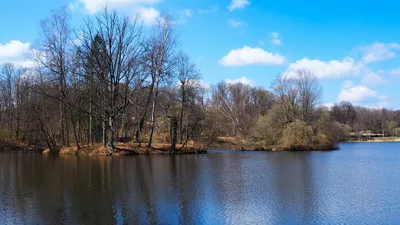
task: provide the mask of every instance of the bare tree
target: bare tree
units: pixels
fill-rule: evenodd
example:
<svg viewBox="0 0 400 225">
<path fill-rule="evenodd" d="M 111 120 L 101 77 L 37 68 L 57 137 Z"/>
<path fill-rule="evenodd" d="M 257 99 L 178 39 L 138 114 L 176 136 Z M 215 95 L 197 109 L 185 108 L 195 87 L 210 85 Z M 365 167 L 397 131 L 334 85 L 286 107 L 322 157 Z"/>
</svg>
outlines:
<svg viewBox="0 0 400 225">
<path fill-rule="evenodd" d="M 343 124 L 347 124 L 351 126 L 352 126 L 356 118 L 356 112 L 355 108 L 352 103 L 344 101 L 343 101 L 338 104 L 335 104 L 332 108 L 332 115 L 335 120 Z"/>
<path fill-rule="evenodd" d="M 311 72 L 307 70 L 303 69 L 303 70 L 297 70 L 296 84 L 298 88 L 299 93 L 300 109 L 301 119 L 308 124 L 314 121 L 316 116 L 316 109 L 319 102 L 321 96 L 322 90 L 315 75 Z"/>
<path fill-rule="evenodd" d="M 164 15 L 158 19 L 157 23 L 153 29 L 153 33 L 149 39 L 144 44 L 146 68 L 151 78 L 151 85 L 150 96 L 151 100 L 150 129 L 148 144 L 150 148 L 152 144 L 154 131 L 156 123 L 156 114 L 157 100 L 159 92 L 160 83 L 166 80 L 173 74 L 174 66 L 175 53 L 177 42 L 176 36 L 174 36 L 173 22 L 171 17 L 168 15 Z"/>
<path fill-rule="evenodd" d="M 177 69 L 178 83 L 180 90 L 180 109 L 179 124 L 179 128 L 180 144 L 184 143 L 183 142 L 184 134 L 184 126 L 185 128 L 184 122 L 186 125 L 186 131 L 187 133 L 188 121 L 189 113 L 187 109 L 188 107 L 189 98 L 194 95 L 194 93 L 198 87 L 199 80 L 200 78 L 200 74 L 196 67 L 194 63 L 190 61 L 190 59 L 188 55 L 180 51 L 177 57 L 176 63 Z M 184 119 L 186 113 L 186 122 Z"/>
<path fill-rule="evenodd" d="M 116 11 L 111 12 L 105 9 L 103 13 L 97 15 L 94 21 L 87 21 L 85 29 L 82 32 L 82 39 L 81 52 L 82 56 L 89 65 L 87 67 L 90 71 L 84 75 L 88 76 L 87 80 L 94 82 L 91 92 L 97 93 L 100 99 L 100 102 L 93 101 L 93 98 L 85 98 L 85 101 L 89 101 L 92 107 L 96 107 L 100 113 L 96 115 L 102 119 L 103 125 L 103 130 L 108 129 L 108 139 L 106 144 L 105 132 L 103 132 L 103 143 L 108 146 L 111 151 L 115 150 L 114 141 L 115 143 L 116 120 L 124 114 L 131 103 L 131 100 L 140 87 L 146 77 L 142 72 L 141 59 L 142 50 L 141 43 L 142 26 L 138 22 L 138 18 L 121 17 Z M 94 114 L 93 110 L 88 114 Z"/>
<path fill-rule="evenodd" d="M 315 76 L 310 71 L 304 70 L 297 70 L 294 74 L 289 77 L 284 75 L 279 76 L 273 84 L 273 88 L 282 111 L 286 119 L 286 122 L 289 123 L 293 122 L 299 119 L 309 123 L 315 119 L 315 110 L 321 95 L 321 89 Z"/>
<path fill-rule="evenodd" d="M 5 63 L 7 64 L 4 64 L 0 72 L 0 77 L 1 81 L 0 85 L 1 95 L 1 106 L 2 110 L 6 113 L 1 117 L 5 120 L 7 131 L 9 138 L 13 137 L 12 136 L 13 124 L 12 124 L 14 112 L 14 101 L 13 90 L 14 86 L 13 83 L 16 70 L 13 64 L 9 63 Z"/>
<path fill-rule="evenodd" d="M 75 120 L 73 111 L 69 97 L 69 89 L 68 78 L 71 74 L 71 51 L 72 47 L 71 30 L 68 24 L 68 17 L 65 6 L 57 11 L 53 11 L 51 17 L 41 22 L 41 37 L 38 43 L 39 49 L 36 53 L 35 59 L 39 67 L 42 71 L 41 73 L 46 76 L 48 82 L 51 82 L 58 91 L 58 95 L 53 95 L 45 89 L 39 89 L 43 94 L 51 96 L 59 100 L 60 124 L 59 129 L 62 145 L 69 145 L 69 140 L 67 116 L 67 111 L 69 111 L 75 142 L 78 149 L 80 148 L 75 127 Z"/>
<path fill-rule="evenodd" d="M 273 85 L 274 94 L 277 96 L 277 101 L 280 103 L 279 106 L 281 109 L 281 111 L 285 118 L 287 124 L 295 121 L 298 116 L 299 112 L 299 108 L 298 101 L 299 96 L 295 80 L 294 78 L 285 78 L 281 76 L 279 76 L 275 81 Z"/>
<path fill-rule="evenodd" d="M 262 106 L 269 105 L 262 102 L 258 101 L 258 97 L 263 96 L 257 90 L 257 89 L 241 83 L 233 84 L 228 84 L 224 82 L 221 82 L 213 88 L 212 100 L 213 98 L 213 105 L 227 118 L 234 124 L 234 128 L 235 136 L 238 129 L 244 135 L 249 134 L 251 129 L 257 121 L 261 111 L 265 111 L 266 110 L 261 110 Z M 263 98 L 265 97 L 266 103 L 270 101 L 267 96 L 268 96 L 265 91 Z"/>
</svg>

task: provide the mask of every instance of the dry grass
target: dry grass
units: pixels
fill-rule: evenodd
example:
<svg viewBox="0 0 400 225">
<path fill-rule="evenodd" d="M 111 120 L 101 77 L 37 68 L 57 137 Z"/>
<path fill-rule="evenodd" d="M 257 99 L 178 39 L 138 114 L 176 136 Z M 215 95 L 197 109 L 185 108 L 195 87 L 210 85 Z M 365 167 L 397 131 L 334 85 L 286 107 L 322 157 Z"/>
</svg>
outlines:
<svg viewBox="0 0 400 225">
<path fill-rule="evenodd" d="M 249 146 L 249 145 L 248 141 L 244 138 L 239 136 L 236 136 L 232 137 L 218 137 L 214 144 L 215 146 L 220 147 L 226 147 L 236 149 L 240 149 L 245 146 Z"/>
<path fill-rule="evenodd" d="M 274 145 L 268 146 L 261 146 L 256 143 L 253 144 L 249 141 L 244 138 L 239 136 L 233 137 L 219 137 L 217 140 L 217 146 L 227 148 L 238 150 L 247 151 L 322 151 L 335 150 L 338 148 L 325 136 L 321 135 L 313 137 L 313 142 L 309 144 L 305 144 L 301 145 L 301 144 L 296 145 L 290 144 L 284 144 L 282 143 Z"/>
<path fill-rule="evenodd" d="M 363 140 L 349 140 L 346 142 L 400 142 L 400 138 L 398 137 L 375 137 L 371 138 Z"/>
<path fill-rule="evenodd" d="M 130 142 L 122 143 L 124 142 L 119 142 L 114 144 L 117 150 L 118 151 L 111 153 L 108 147 L 103 146 L 102 144 L 86 145 L 82 145 L 79 151 L 76 146 L 65 147 L 61 147 L 55 151 L 61 155 L 77 155 L 100 156 L 107 156 L 114 155 L 112 156 L 127 155 L 159 155 L 182 154 L 202 154 L 207 152 L 206 148 L 196 145 L 192 141 L 180 151 L 178 151 L 182 145 L 177 144 L 175 151 L 171 151 L 170 144 L 164 143 L 154 143 L 151 147 L 147 147 L 145 143 L 140 145 L 137 143 Z M 50 149 L 46 149 L 43 153 L 50 154 Z"/>
<path fill-rule="evenodd" d="M 0 151 L 17 151 L 36 152 L 40 152 L 40 148 L 33 146 L 27 145 L 20 141 L 12 140 L 0 139 Z"/>
</svg>

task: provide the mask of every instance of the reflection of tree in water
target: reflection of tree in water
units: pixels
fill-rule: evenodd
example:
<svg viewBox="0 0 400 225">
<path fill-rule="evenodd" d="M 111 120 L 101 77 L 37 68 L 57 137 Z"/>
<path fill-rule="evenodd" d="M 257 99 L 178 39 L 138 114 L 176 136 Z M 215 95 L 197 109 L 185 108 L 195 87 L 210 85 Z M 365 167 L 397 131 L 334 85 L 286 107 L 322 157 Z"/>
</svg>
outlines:
<svg viewBox="0 0 400 225">
<path fill-rule="evenodd" d="M 312 218 L 316 208 L 315 203 L 315 187 L 314 185 L 312 156 L 310 152 L 284 152 L 272 155 L 273 159 L 269 160 L 272 177 L 270 188 L 274 194 L 270 196 L 274 202 L 272 207 L 275 207 L 274 214 L 275 214 L 274 219 L 277 219 L 279 224 L 304 223 L 314 222 L 309 220 Z"/>
<path fill-rule="evenodd" d="M 136 182 L 139 182 L 138 186 L 133 190 L 138 192 L 137 196 L 142 196 L 139 201 L 136 207 L 144 207 L 146 210 L 147 218 L 151 224 L 157 224 L 158 222 L 157 208 L 155 196 L 155 190 L 153 178 L 153 165 L 152 161 L 150 157 L 137 157 L 135 161 L 136 167 L 136 173 L 137 177 Z"/>
<path fill-rule="evenodd" d="M 78 160 L 80 160 L 75 167 L 70 168 L 69 172 L 76 170 L 78 179 L 76 182 L 75 180 L 76 186 L 69 189 L 76 193 L 71 193 L 74 197 L 76 205 L 72 207 L 76 211 L 77 217 L 81 221 L 87 221 L 90 223 L 104 223 L 104 221 L 114 221 L 113 203 L 114 199 L 113 192 L 112 173 L 113 167 L 111 158 L 103 157 L 97 158 L 83 158 Z M 74 177 L 65 173 L 64 177 L 68 177 L 69 178 Z M 73 183 L 73 181 L 71 180 L 66 183 Z M 69 163 L 68 159 L 65 163 Z M 78 167 L 80 171 L 77 171 Z"/>
<path fill-rule="evenodd" d="M 29 223 L 29 217 L 32 217 L 32 214 L 37 214 L 35 208 L 29 208 L 29 205 L 33 205 L 36 203 L 26 197 L 33 194 L 28 190 L 32 190 L 36 185 L 32 175 L 33 169 L 25 170 L 24 166 L 25 164 L 24 159 L 22 155 L 16 154 L 5 155 L 3 154 L 0 158 L 0 224 L 15 223 Z M 32 158 L 31 161 L 25 163 L 30 163 L 29 166 L 34 166 Z M 21 216 L 25 214 L 25 217 Z"/>
<path fill-rule="evenodd" d="M 175 201 L 179 203 L 179 212 L 178 219 L 180 224 L 192 224 L 196 222 L 193 216 L 194 213 L 193 210 L 198 208 L 197 206 L 202 199 L 199 198 L 198 193 L 200 193 L 199 189 L 198 180 L 198 174 L 201 169 L 198 160 L 201 156 L 179 156 L 175 157 L 170 157 L 169 163 L 170 167 L 170 177 L 172 184 L 172 188 L 175 192 Z"/>
<path fill-rule="evenodd" d="M 79 222 L 99 224 L 108 221 L 113 224 L 114 218 L 114 213 L 112 207 L 112 187 L 110 169 L 111 158 L 101 158 L 97 159 L 89 158 L 72 157 L 62 158 L 51 156 L 45 157 L 41 155 L 34 156 L 30 155 L 21 155 L 17 157 L 4 157 L 8 160 L 14 160 L 8 163 L 2 160 L 0 172 L 12 171 L 6 181 L 10 187 L 0 189 L 7 191 L 11 191 L 15 194 L 10 202 L 12 210 L 16 210 L 14 218 L 18 218 L 17 223 L 53 223 L 57 224 L 62 223 L 75 224 Z M 1 196 L 7 196 L 11 193 L 1 193 Z"/>
<path fill-rule="evenodd" d="M 213 208 L 209 212 L 215 213 L 213 220 L 217 219 L 224 223 L 239 223 L 241 216 L 243 219 L 243 214 L 238 212 L 244 212 L 246 205 L 245 181 L 244 174 L 246 170 L 242 162 L 247 159 L 245 157 L 241 157 L 237 155 L 215 155 L 207 161 L 209 170 L 207 172 L 208 174 L 207 181 L 202 181 L 202 183 L 209 183 L 212 185 L 207 187 L 207 191 L 211 195 L 208 200 L 208 204 Z"/>
<path fill-rule="evenodd" d="M 266 215 L 260 212 L 273 211 L 276 222 L 284 223 L 296 221 L 308 222 L 315 210 L 313 174 L 312 157 L 306 153 L 281 153 L 277 154 L 266 154 L 270 159 L 266 162 L 255 157 L 235 155 L 153 157 L 136 157 L 116 158 L 63 157 L 23 156 L 0 158 L 0 206 L 5 201 L 11 205 L 6 210 L 14 210 L 15 223 L 28 223 L 33 221 L 39 223 L 61 223 L 76 224 L 80 222 L 93 224 L 116 223 L 153 224 L 171 221 L 178 223 L 188 223 L 213 221 L 226 222 L 239 222 L 251 218 L 255 221 L 265 221 Z M 7 200 L 3 199 L 12 193 L 16 194 Z M 287 221 L 288 214 L 292 215 L 293 221 Z M 0 221 L 6 220 L 0 217 Z"/>
<path fill-rule="evenodd" d="M 63 206 L 63 198 L 61 186 L 61 179 L 59 175 L 59 171 L 55 162 L 57 159 L 50 157 L 45 158 L 40 155 L 38 157 L 35 155 L 13 154 L 11 155 L 2 155 L 0 165 L 3 167 L 0 169 L 1 173 L 8 173 L 7 179 L 2 179 L 1 183 L 9 187 L 1 186 L 1 189 L 8 193 L 1 193 L 1 196 L 7 196 L 11 197 L 7 202 L 7 206 L 14 215 L 13 218 L 15 223 L 21 223 L 28 224 L 33 220 L 43 224 L 47 221 L 54 221 L 58 218 L 62 218 L 64 209 Z M 54 170 L 47 170 L 47 166 L 54 168 Z"/>
</svg>

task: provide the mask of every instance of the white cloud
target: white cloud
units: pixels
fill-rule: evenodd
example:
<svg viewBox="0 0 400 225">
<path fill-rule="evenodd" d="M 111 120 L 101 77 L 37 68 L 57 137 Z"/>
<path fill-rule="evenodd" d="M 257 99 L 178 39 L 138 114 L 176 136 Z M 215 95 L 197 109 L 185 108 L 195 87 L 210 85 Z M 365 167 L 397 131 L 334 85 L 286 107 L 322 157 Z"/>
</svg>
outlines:
<svg viewBox="0 0 400 225">
<path fill-rule="evenodd" d="M 271 53 L 264 50 L 260 48 L 253 48 L 246 46 L 240 49 L 233 49 L 225 56 L 218 62 L 224 66 L 235 66 L 254 65 L 258 64 L 259 65 L 282 65 L 285 61 L 284 57 L 276 53 Z"/>
<path fill-rule="evenodd" d="M 196 79 L 195 84 L 201 88 L 206 89 L 210 89 L 211 87 L 211 85 L 207 83 L 202 80 L 197 80 Z"/>
<path fill-rule="evenodd" d="M 216 12 L 219 10 L 217 6 L 210 6 L 208 9 L 198 10 L 198 13 L 201 14 L 215 13 Z"/>
<path fill-rule="evenodd" d="M 362 60 L 364 63 L 369 63 L 386 60 L 392 58 L 396 56 L 396 54 L 394 50 L 399 49 L 400 49 L 400 44 L 396 43 L 384 43 L 378 42 L 368 46 L 362 48 L 362 49 L 364 53 Z"/>
<path fill-rule="evenodd" d="M 184 24 L 186 21 L 186 19 L 192 17 L 194 12 L 192 9 L 182 9 L 184 10 L 177 11 L 177 13 L 179 16 L 178 20 L 174 20 L 170 22 L 173 22 L 171 23 L 175 25 Z"/>
<path fill-rule="evenodd" d="M 202 80 L 194 79 L 189 79 L 188 81 L 187 79 L 188 85 L 190 82 L 190 85 L 194 86 L 199 88 L 206 89 L 206 90 L 211 88 L 211 85 L 208 83 Z M 181 85 L 180 81 L 177 81 L 176 84 L 177 87 L 180 87 Z"/>
<path fill-rule="evenodd" d="M 338 96 L 338 101 L 347 101 L 352 103 L 356 105 L 361 105 L 365 107 L 372 108 L 382 108 L 388 105 L 389 103 L 386 96 L 380 96 L 376 91 L 372 90 L 365 86 L 361 85 L 355 85 L 350 81 L 345 81 L 342 86 L 342 89 Z"/>
<path fill-rule="evenodd" d="M 331 109 L 334 105 L 334 103 L 324 103 L 319 105 L 321 106 L 319 107 L 325 107 L 329 109 Z"/>
<path fill-rule="evenodd" d="M 316 59 L 312 60 L 308 58 L 304 58 L 295 62 L 290 64 L 285 74 L 288 76 L 292 76 L 296 70 L 306 69 L 314 73 L 317 78 L 335 78 L 347 75 L 359 74 L 360 67 L 352 58 L 346 57 L 341 61 L 335 60 L 327 61 L 323 61 Z"/>
<path fill-rule="evenodd" d="M 399 68 L 393 69 L 390 71 L 390 74 L 397 76 L 400 76 L 400 66 Z"/>
<path fill-rule="evenodd" d="M 246 25 L 245 24 L 245 23 L 241 21 L 230 19 L 228 20 L 228 24 L 234 28 L 238 28 L 238 27 Z"/>
<path fill-rule="evenodd" d="M 246 77 L 240 77 L 242 78 L 232 79 L 228 79 L 224 81 L 228 84 L 234 84 L 241 83 L 247 85 L 253 86 L 254 82 L 248 78 Z"/>
<path fill-rule="evenodd" d="M 376 91 L 369 89 L 367 86 L 361 85 L 356 86 L 350 82 L 349 81 L 350 85 L 346 84 L 343 85 L 343 89 L 341 91 L 338 96 L 338 101 L 347 101 L 352 103 L 356 105 L 362 105 L 366 107 L 377 108 L 381 108 L 387 106 L 389 103 L 386 96 L 383 96 L 379 95 Z"/>
<path fill-rule="evenodd" d="M 363 102 L 370 99 L 377 99 L 378 97 L 377 92 L 372 90 L 365 86 L 355 86 L 345 89 L 347 88 L 342 89 L 340 93 L 339 92 L 338 100 L 341 101 L 347 101 L 353 103 L 358 103 Z"/>
<path fill-rule="evenodd" d="M 187 17 L 191 17 L 192 15 L 192 10 L 190 9 L 183 9 L 185 10 L 181 10 L 180 13 L 181 14 L 182 14 Z"/>
<path fill-rule="evenodd" d="M 138 7 L 136 12 L 135 13 L 139 15 L 140 20 L 142 21 L 144 25 L 151 25 L 155 24 L 160 15 L 160 12 L 156 9 L 152 7 L 145 7 L 141 6 L 139 7 Z"/>
<path fill-rule="evenodd" d="M 101 10 L 106 6 L 110 7 L 111 8 L 122 8 L 130 5 L 145 4 L 153 4 L 158 2 L 161 0 L 76 0 L 76 1 L 69 4 L 69 7 L 76 8 L 78 4 L 83 6 L 87 13 L 91 14 L 95 14 Z"/>
<path fill-rule="evenodd" d="M 68 8 L 72 11 L 75 11 L 76 10 L 80 7 L 81 3 L 77 1 L 73 1 L 75 2 L 71 2 L 68 4 Z"/>
<path fill-rule="evenodd" d="M 337 78 L 352 75 L 356 75 L 364 73 L 363 82 L 364 84 L 375 85 L 387 83 L 387 81 L 382 78 L 382 72 L 372 72 L 367 66 L 367 64 L 392 58 L 396 56 L 396 50 L 400 49 L 400 43 L 385 43 L 377 42 L 367 46 L 355 48 L 357 53 L 362 53 L 361 57 L 357 57 L 357 61 L 351 57 L 346 57 L 342 60 L 337 60 L 325 61 L 317 59 L 310 59 L 306 57 L 290 64 L 284 75 L 287 76 L 292 76 L 294 71 L 301 69 L 306 69 L 312 72 L 319 78 Z M 279 39 L 279 33 L 271 34 L 272 39 L 271 43 L 274 44 L 274 37 Z M 391 71 L 391 74 L 396 74 L 400 75 L 400 67 L 399 70 L 395 70 Z M 280 43 L 278 40 L 275 43 Z"/>
<path fill-rule="evenodd" d="M 386 80 L 382 78 L 382 76 L 376 73 L 370 71 L 363 77 L 362 82 L 363 84 L 372 85 L 379 85 L 387 83 L 387 81 Z"/>
<path fill-rule="evenodd" d="M 380 101 L 382 102 L 373 103 L 375 104 L 365 105 L 365 107 L 372 109 L 381 109 L 386 107 L 390 104 L 389 103 L 388 101 Z"/>
<path fill-rule="evenodd" d="M 16 61 L 10 61 L 10 63 L 12 63 L 16 66 L 18 67 L 31 68 L 35 66 L 37 64 L 34 61 L 30 60 L 18 60 Z"/>
<path fill-rule="evenodd" d="M 230 5 L 228 7 L 229 11 L 235 11 L 233 10 L 243 8 L 250 4 L 250 1 L 248 0 L 232 0 Z"/>
<path fill-rule="evenodd" d="M 280 34 L 277 32 L 272 32 L 271 35 L 271 44 L 274 46 L 278 46 L 282 44 L 282 42 L 280 38 Z"/>
<path fill-rule="evenodd" d="M 34 66 L 34 62 L 30 60 L 26 60 L 27 53 L 28 55 L 30 51 L 30 43 L 28 42 L 24 43 L 18 40 L 13 40 L 5 44 L 0 44 L 0 64 L 8 63 L 12 63 L 17 66 L 24 67 L 32 67 Z"/>
<path fill-rule="evenodd" d="M 0 58 L 13 57 L 18 57 L 29 52 L 30 43 L 29 42 L 25 43 L 20 42 L 22 41 L 17 40 L 13 40 L 5 44 L 1 44 L 0 42 Z"/>
</svg>

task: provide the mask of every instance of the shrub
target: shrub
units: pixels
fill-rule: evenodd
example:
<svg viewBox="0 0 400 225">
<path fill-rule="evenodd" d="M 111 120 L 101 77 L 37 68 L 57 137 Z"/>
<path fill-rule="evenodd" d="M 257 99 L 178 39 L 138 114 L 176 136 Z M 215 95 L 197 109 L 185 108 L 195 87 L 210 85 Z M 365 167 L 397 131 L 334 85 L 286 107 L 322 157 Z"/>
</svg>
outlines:
<svg viewBox="0 0 400 225">
<path fill-rule="evenodd" d="M 284 148 L 290 150 L 294 150 L 298 149 L 305 150 L 311 150 L 312 146 L 312 140 L 313 132 L 311 126 L 309 126 L 303 121 L 298 120 L 296 121 L 291 123 L 287 125 L 283 131 L 283 134 L 280 140 L 279 139 L 279 144 Z"/>
<path fill-rule="evenodd" d="M 277 144 L 279 140 L 283 130 L 284 126 L 284 119 L 281 112 L 278 103 L 268 112 L 267 116 L 261 116 L 258 120 L 252 133 L 252 137 L 251 137 L 257 148 L 263 148 L 265 149 Z"/>
<path fill-rule="evenodd" d="M 313 151 L 314 150 L 328 150 L 337 149 L 337 147 L 334 141 L 326 135 L 322 134 L 318 134 L 318 135 L 312 137 L 313 146 L 312 144 Z"/>
</svg>

